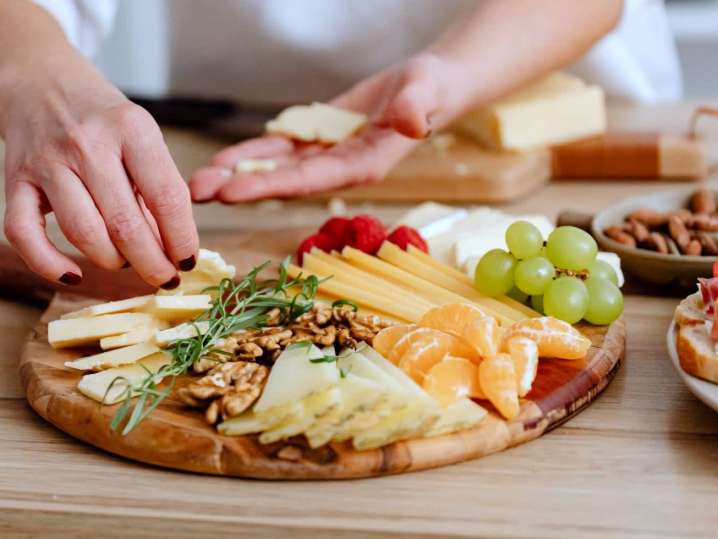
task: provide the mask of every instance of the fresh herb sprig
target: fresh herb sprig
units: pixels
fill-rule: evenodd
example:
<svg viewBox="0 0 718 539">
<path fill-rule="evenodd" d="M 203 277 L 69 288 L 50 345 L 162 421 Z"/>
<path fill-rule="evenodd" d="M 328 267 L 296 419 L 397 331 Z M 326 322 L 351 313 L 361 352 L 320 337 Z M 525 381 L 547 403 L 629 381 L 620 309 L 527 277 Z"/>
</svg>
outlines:
<svg viewBox="0 0 718 539">
<path fill-rule="evenodd" d="M 116 430 L 124 423 L 122 435 L 126 435 L 140 423 L 172 392 L 178 376 L 184 375 L 198 359 L 210 353 L 223 352 L 216 348 L 217 341 L 242 329 L 265 327 L 267 323 L 267 314 L 271 309 L 280 308 L 282 322 L 287 323 L 306 313 L 312 309 L 320 280 L 314 275 L 289 278 L 287 271 L 288 258 L 279 267 L 277 279 L 262 281 L 258 280 L 258 274 L 269 265 L 269 261 L 251 270 L 240 282 L 236 283 L 230 279 L 224 279 L 216 286 L 208 288 L 205 292 L 215 292 L 216 298 L 209 309 L 193 321 L 196 331 L 196 336 L 175 341 L 168 350 L 172 355 L 170 362 L 162 367 L 155 373 L 143 366 L 148 374 L 140 383 L 132 384 L 124 377 L 115 378 L 106 391 L 105 398 L 117 384 L 124 384 L 122 404 L 116 412 L 110 425 L 112 430 Z M 208 322 L 208 330 L 202 334 L 198 322 Z M 160 389 L 161 381 L 170 378 L 167 384 Z"/>
</svg>

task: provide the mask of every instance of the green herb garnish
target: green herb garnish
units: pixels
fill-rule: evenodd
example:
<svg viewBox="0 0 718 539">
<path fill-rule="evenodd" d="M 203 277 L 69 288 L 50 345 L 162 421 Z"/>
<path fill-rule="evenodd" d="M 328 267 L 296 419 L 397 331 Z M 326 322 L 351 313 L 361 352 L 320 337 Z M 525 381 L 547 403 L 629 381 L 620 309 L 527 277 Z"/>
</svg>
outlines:
<svg viewBox="0 0 718 539">
<path fill-rule="evenodd" d="M 340 307 L 346 305 L 347 305 L 351 306 L 354 312 L 357 312 L 359 307 L 358 306 L 356 302 L 346 299 L 339 299 L 334 301 L 331 305 L 332 308 Z"/>
</svg>

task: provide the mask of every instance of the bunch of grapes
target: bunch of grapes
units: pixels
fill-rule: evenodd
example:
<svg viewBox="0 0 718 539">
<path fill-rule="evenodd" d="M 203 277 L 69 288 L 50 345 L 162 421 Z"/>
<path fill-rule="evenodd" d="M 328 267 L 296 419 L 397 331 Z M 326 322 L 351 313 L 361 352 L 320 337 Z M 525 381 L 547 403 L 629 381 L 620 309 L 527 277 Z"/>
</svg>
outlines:
<svg viewBox="0 0 718 539">
<path fill-rule="evenodd" d="M 507 295 L 524 303 L 529 303 L 537 311 L 572 324 L 584 319 L 591 323 L 599 325 L 609 324 L 618 318 L 623 310 L 623 297 L 617 285 L 618 279 L 615 271 L 608 263 L 596 259 L 597 245 L 594 239 L 586 232 L 576 227 L 564 226 L 554 229 L 545 242 L 538 228 L 526 221 L 516 221 L 506 230 L 506 241 L 509 251 L 495 249 L 486 253 L 478 263 L 475 273 L 475 285 L 480 292 L 491 297 Z"/>
</svg>

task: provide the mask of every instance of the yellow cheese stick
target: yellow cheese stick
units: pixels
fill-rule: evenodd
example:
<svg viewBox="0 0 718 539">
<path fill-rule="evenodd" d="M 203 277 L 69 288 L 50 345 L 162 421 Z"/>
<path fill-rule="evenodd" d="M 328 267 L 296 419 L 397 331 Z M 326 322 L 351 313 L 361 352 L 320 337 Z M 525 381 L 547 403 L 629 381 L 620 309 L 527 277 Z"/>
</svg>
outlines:
<svg viewBox="0 0 718 539">
<path fill-rule="evenodd" d="M 383 296 L 379 296 L 363 290 L 354 286 L 343 283 L 334 279 L 330 279 L 323 282 L 319 285 L 319 290 L 337 298 L 353 300 L 360 305 L 386 312 L 407 321 L 416 322 L 421 319 L 425 311 L 411 306 L 404 303 L 399 303 Z M 296 265 L 290 264 L 287 268 L 288 275 L 295 278 L 309 275 Z M 321 279 L 329 277 L 325 275 L 317 275 L 312 273 Z"/>
<path fill-rule="evenodd" d="M 427 310 L 437 306 L 437 303 L 429 301 L 408 290 L 382 280 L 340 261 L 333 258 L 327 254 L 329 261 L 321 260 L 317 254 L 306 253 L 304 257 L 303 269 L 311 273 L 316 272 L 327 275 L 333 275 L 333 278 L 350 285 L 355 283 L 359 285 L 365 290 L 378 295 L 382 295 L 397 301 L 407 303 L 422 309 Z"/>
<path fill-rule="evenodd" d="M 381 258 L 403 269 L 463 296 L 469 298 L 480 306 L 491 309 L 515 321 L 527 318 L 525 314 L 502 303 L 493 298 L 486 297 L 477 292 L 471 285 L 462 282 L 432 267 L 425 264 L 390 242 L 384 242 L 377 255 Z"/>
<path fill-rule="evenodd" d="M 479 302 L 462 294 L 449 290 L 430 281 L 422 276 L 418 276 L 394 265 L 350 247 L 345 247 L 342 253 L 345 259 L 367 270 L 380 274 L 394 282 L 410 287 L 426 297 L 436 298 L 437 302 L 441 304 L 448 303 L 474 303 L 482 309 L 486 314 L 494 317 L 503 325 L 509 325 L 517 319 L 509 317 L 488 305 Z"/>
<path fill-rule="evenodd" d="M 408 253 L 423 262 L 452 277 L 469 286 L 473 287 L 473 281 L 469 276 L 459 270 L 436 259 L 412 245 L 408 245 Z M 541 316 L 539 313 L 527 306 L 507 296 L 502 296 L 495 299 L 524 314 L 529 317 L 536 317 Z"/>
</svg>

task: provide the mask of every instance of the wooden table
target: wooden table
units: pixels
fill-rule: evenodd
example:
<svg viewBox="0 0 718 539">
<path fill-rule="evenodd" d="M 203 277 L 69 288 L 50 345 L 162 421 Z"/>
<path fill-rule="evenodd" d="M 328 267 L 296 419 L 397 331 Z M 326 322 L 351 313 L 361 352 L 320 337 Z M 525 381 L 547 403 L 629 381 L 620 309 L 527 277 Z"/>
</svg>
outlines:
<svg viewBox="0 0 718 539">
<path fill-rule="evenodd" d="M 128 462 L 77 442 L 40 420 L 25 403 L 16 370 L 18 347 L 41 311 L 34 308 L 0 300 L 0 455 L 0 537 L 54 536 L 109 537 L 210 537 L 226 533 L 234 537 L 400 537 L 412 534 L 417 537 L 716 537 L 718 520 L 714 496 L 718 496 L 718 416 L 692 396 L 680 382 L 665 352 L 665 334 L 676 300 L 664 297 L 628 296 L 626 304 L 629 337 L 627 359 L 614 382 L 592 406 L 560 428 L 534 442 L 484 459 L 421 473 L 359 481 L 276 483 L 207 477 L 163 470 Z M 552 216 L 565 207 L 593 212 L 619 198 L 666 186 L 653 183 L 581 183 L 555 183 L 532 197 L 506 207 L 510 211 L 544 212 Z M 197 215 L 201 229 L 263 228 L 320 222 L 328 215 L 325 205 L 262 203 L 251 207 L 197 206 Z M 690 109 L 688 105 L 650 109 L 614 105 L 610 123 L 618 127 L 683 129 Z M 167 131 L 168 140 L 184 174 L 203 162 L 221 144 L 191 133 Z M 392 219 L 405 209 L 397 205 L 374 208 L 383 218 Z"/>
</svg>

